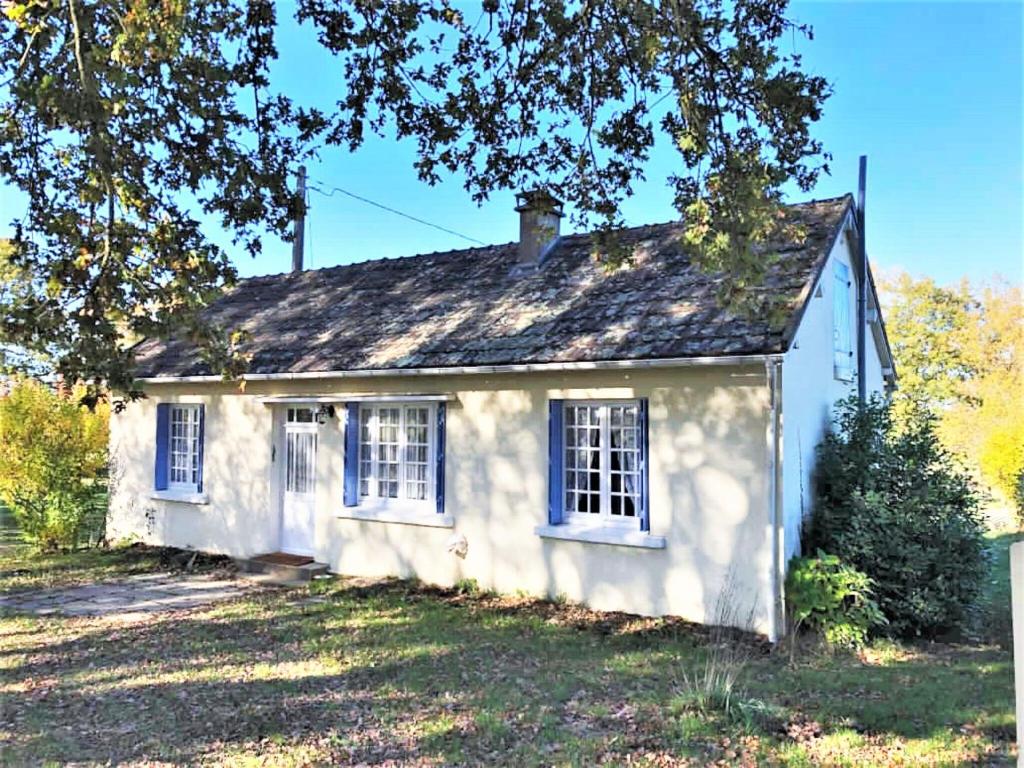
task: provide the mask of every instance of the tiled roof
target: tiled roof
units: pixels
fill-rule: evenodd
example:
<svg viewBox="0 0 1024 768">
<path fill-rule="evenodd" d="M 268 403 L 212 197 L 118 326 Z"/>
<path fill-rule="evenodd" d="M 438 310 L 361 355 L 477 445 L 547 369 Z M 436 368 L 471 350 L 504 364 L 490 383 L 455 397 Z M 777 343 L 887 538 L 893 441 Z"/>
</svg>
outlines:
<svg viewBox="0 0 1024 768">
<path fill-rule="evenodd" d="M 822 267 L 852 200 L 844 197 L 787 206 L 787 218 L 800 224 L 806 236 L 799 242 L 773 244 L 767 251 L 778 254 L 761 289 L 777 296 L 785 310 L 784 323 L 772 326 L 766 319 L 739 316 L 721 308 L 715 298 L 716 284 L 724 277 L 705 274 L 692 265 L 679 241 L 682 228 L 679 222 L 633 228 L 621 232 L 621 242 L 636 254 L 633 265 L 610 272 L 592 258 L 592 240 L 587 234 L 564 236 L 538 269 L 516 270 L 516 243 L 400 258 L 376 260 L 323 269 L 244 279 L 207 309 L 209 319 L 225 327 L 249 331 L 243 351 L 251 355 L 250 373 L 276 373 L 433 368 L 537 363 L 675 358 L 773 353 L 785 351 L 812 285 Z M 188 376 L 212 374 L 189 341 L 147 339 L 135 348 L 138 377 Z"/>
</svg>

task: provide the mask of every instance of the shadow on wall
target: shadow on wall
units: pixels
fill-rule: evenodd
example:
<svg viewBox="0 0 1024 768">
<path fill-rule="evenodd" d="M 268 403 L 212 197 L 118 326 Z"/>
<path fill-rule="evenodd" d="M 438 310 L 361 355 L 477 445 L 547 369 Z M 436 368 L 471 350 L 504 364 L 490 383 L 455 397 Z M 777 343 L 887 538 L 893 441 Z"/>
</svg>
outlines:
<svg viewBox="0 0 1024 768">
<path fill-rule="evenodd" d="M 179 539 L 186 532 L 192 532 L 193 540 L 182 542 L 185 547 L 194 548 L 206 542 L 204 549 L 214 548 L 220 552 L 236 554 L 255 554 L 277 548 L 277 531 L 276 508 L 270 497 L 270 482 L 273 421 L 271 409 L 249 398 L 217 394 L 207 400 L 207 440 L 204 449 L 204 490 L 211 500 L 209 505 L 167 504 L 164 511 L 165 531 L 169 534 L 175 528 Z M 239 434 L 237 424 L 260 424 L 262 428 L 250 434 Z M 189 524 L 181 525 L 182 518 L 188 518 Z M 171 525 L 171 516 L 180 518 Z M 231 435 L 230 441 L 218 436 Z M 234 421 L 230 428 L 225 424 Z"/>
<path fill-rule="evenodd" d="M 145 416 L 138 419 L 142 429 L 129 430 L 125 423 L 117 431 L 111 454 L 110 482 L 111 500 L 107 523 L 112 538 L 140 538 L 148 543 L 230 554 L 253 554 L 276 547 L 277 530 L 276 509 L 271 502 L 269 480 L 272 425 L 271 411 L 250 399 L 221 394 L 209 394 L 204 397 L 206 408 L 206 437 L 203 462 L 204 488 L 210 503 L 200 505 L 152 499 L 155 419 L 155 402 L 150 400 L 127 406 L 142 409 Z M 251 435 L 240 434 L 238 424 L 261 424 Z M 152 422 L 154 432 L 147 428 Z"/>
<path fill-rule="evenodd" d="M 549 386 L 557 388 L 617 387 L 650 396 L 652 532 L 669 539 L 665 550 L 640 549 L 540 539 L 532 530 L 547 520 L 547 402 L 544 390 L 473 392 L 474 419 L 458 420 L 459 432 L 452 435 L 453 447 L 449 453 L 457 498 L 479 500 L 483 508 L 467 524 L 457 523 L 470 541 L 469 561 L 460 570 L 503 592 L 523 590 L 552 597 L 563 595 L 598 607 L 622 607 L 624 594 L 637 611 L 653 614 L 680 613 L 696 621 L 713 622 L 722 609 L 721 601 L 728 597 L 730 613 L 744 622 L 753 615 L 763 632 L 767 618 L 770 582 L 764 449 L 766 416 L 763 372 L 727 373 L 719 369 L 712 372 L 687 371 L 675 386 L 646 389 L 641 377 L 623 375 L 618 382 L 575 375 Z"/>
<path fill-rule="evenodd" d="M 487 574 L 482 579 L 491 587 L 508 592 L 518 589 L 539 592 L 538 577 L 531 565 L 536 559 L 523 549 L 536 547 L 534 527 L 546 521 L 547 499 L 546 459 L 542 483 L 536 473 L 539 459 L 547 456 L 547 406 L 536 393 L 524 390 L 504 390 L 496 387 L 471 393 L 474 418 L 457 420 L 450 455 L 456 459 L 452 472 L 457 484 L 456 497 L 480 502 L 470 526 L 463 526 L 469 542 L 468 562 L 459 570 Z M 537 413 L 544 413 L 543 419 L 537 419 Z M 481 382 L 486 388 L 491 382 Z"/>
<path fill-rule="evenodd" d="M 449 419 L 448 483 L 452 502 L 472 505 L 457 521 L 455 531 L 467 536 L 470 552 L 465 562 L 445 551 L 452 529 L 417 528 L 329 518 L 325 526 L 335 548 L 329 562 L 355 542 L 375 571 L 445 583 L 472 576 L 484 587 L 582 600 L 596 608 L 624 608 L 648 614 L 677 614 L 696 621 L 714 621 L 720 594 L 728 588 L 737 598 L 736 613 L 746 613 L 749 601 L 760 600 L 759 615 L 768 613 L 770 569 L 765 478 L 765 396 L 763 371 L 710 368 L 663 373 L 567 374 L 560 377 L 523 375 L 523 389 L 509 389 L 508 378 L 475 377 L 460 407 L 472 408 L 473 417 Z M 616 389 L 650 398 L 652 531 L 669 539 L 664 551 L 540 539 L 533 531 L 547 517 L 547 393 L 549 389 Z M 250 554 L 277 549 L 278 523 L 271 482 L 272 411 L 251 399 L 216 393 L 208 399 L 208 443 L 204 460 L 209 506 L 151 501 L 146 493 L 114 495 L 155 543 L 237 554 Z M 123 435 L 125 455 L 152 456 L 149 434 Z M 152 467 L 134 468 L 130 474 L 133 488 L 150 487 Z M 259 424 L 251 436 L 237 436 L 237 424 Z M 234 419 L 230 445 L 218 424 Z M 119 466 L 111 481 L 120 487 L 124 473 Z"/>
<path fill-rule="evenodd" d="M 154 503 L 145 496 L 131 490 L 138 487 L 137 471 L 129 472 L 131 465 L 124 457 L 129 456 L 138 456 L 141 449 L 140 440 L 128 440 L 121 434 L 110 450 L 108 473 L 108 486 L 109 492 L 107 516 L 105 529 L 107 540 L 113 543 L 138 540 L 148 544 L 161 544 L 158 531 L 163 535 L 163 527 L 159 520 L 160 514 Z"/>
<path fill-rule="evenodd" d="M 677 558 L 667 579 L 672 588 L 687 591 L 699 599 L 689 601 L 703 606 L 703 616 L 692 617 L 709 624 L 721 619 L 720 612 L 726 609 L 738 622 L 747 623 L 750 616 L 767 623 L 770 606 L 770 550 L 766 451 L 767 397 L 763 370 L 728 373 L 728 383 L 711 388 L 689 384 L 658 391 L 651 401 L 653 423 L 659 410 L 678 419 L 678 429 L 651 430 L 652 461 L 663 470 L 658 477 L 664 496 L 671 500 L 672 510 L 668 533 L 669 545 L 685 552 L 685 558 Z M 694 375 L 707 378 L 720 374 L 699 370 Z M 658 512 L 652 509 L 652 527 Z"/>
<path fill-rule="evenodd" d="M 323 559 L 342 575 L 364 575 L 374 577 L 394 577 L 416 579 L 429 583 L 452 584 L 460 577 L 455 556 L 446 551 L 446 543 L 453 529 L 416 526 L 336 518 L 331 515 L 326 528 L 329 543 L 324 548 Z"/>
</svg>

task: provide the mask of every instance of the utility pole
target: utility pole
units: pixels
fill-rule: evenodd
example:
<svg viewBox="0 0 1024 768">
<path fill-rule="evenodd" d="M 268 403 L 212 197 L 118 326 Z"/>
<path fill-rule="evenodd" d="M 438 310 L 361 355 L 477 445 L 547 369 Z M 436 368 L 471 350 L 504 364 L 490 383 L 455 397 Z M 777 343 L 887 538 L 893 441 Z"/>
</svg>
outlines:
<svg viewBox="0 0 1024 768">
<path fill-rule="evenodd" d="M 297 187 L 296 194 L 301 204 L 300 212 L 295 216 L 293 231 L 292 266 L 292 272 L 303 272 L 304 250 L 305 207 L 306 169 L 303 165 L 298 167 L 297 178 Z"/>
<path fill-rule="evenodd" d="M 861 155 L 859 161 L 859 176 L 857 214 L 859 225 L 857 272 L 856 276 L 857 284 L 857 361 L 858 403 L 863 406 L 866 399 L 866 340 L 867 266 L 866 243 L 866 214 L 865 207 L 866 189 L 867 155 Z"/>
</svg>

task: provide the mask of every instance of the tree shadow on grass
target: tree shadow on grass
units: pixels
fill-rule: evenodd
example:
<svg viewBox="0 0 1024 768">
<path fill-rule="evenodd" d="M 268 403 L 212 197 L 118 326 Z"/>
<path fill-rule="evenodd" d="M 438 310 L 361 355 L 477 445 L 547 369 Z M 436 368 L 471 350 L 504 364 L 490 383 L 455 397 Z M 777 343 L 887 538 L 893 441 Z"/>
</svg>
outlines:
<svg viewBox="0 0 1024 768">
<path fill-rule="evenodd" d="M 472 762 L 492 762 L 494 751 L 508 749 L 540 758 L 542 742 L 575 739 L 594 746 L 617 737 L 620 749 L 677 748 L 677 730 L 664 708 L 677 691 L 679 667 L 699 665 L 707 636 L 682 624 L 532 600 L 466 595 L 395 579 L 369 584 L 338 582 L 308 592 L 268 593 L 198 611 L 164 615 L 137 625 L 32 619 L 39 631 L 29 639 L 19 636 L 25 659 L 9 658 L 5 678 L 14 691 L 3 720 L 17 725 L 9 759 L 111 761 L 166 759 L 188 763 L 215 756 L 302 745 L 326 762 L 409 763 L 426 758 Z M 853 726 L 864 732 L 923 739 L 976 722 L 989 739 L 1008 743 L 999 714 L 1013 709 L 1008 655 L 993 650 L 937 647 L 872 665 L 841 656 L 790 670 L 776 655 L 754 654 L 749 671 L 750 693 L 821 720 L 827 729 Z"/>
<path fill-rule="evenodd" d="M 186 570 L 191 574 L 220 572 L 233 573 L 234 568 L 229 557 L 171 548 L 134 544 L 122 547 L 82 549 L 68 551 L 38 552 L 26 543 L 16 547 L 0 548 L 0 593 L 11 594 L 47 588 L 56 588 L 118 580 L 155 571 L 182 572 Z"/>
<path fill-rule="evenodd" d="M 792 668 L 779 668 L 772 674 L 753 681 L 752 693 L 768 698 L 794 712 L 802 712 L 815 719 L 866 734 L 892 735 L 908 739 L 930 739 L 947 730 L 953 733 L 978 732 L 997 742 L 1012 742 L 1013 686 L 1012 657 L 993 647 L 924 644 L 907 646 L 895 657 L 867 662 L 850 653 L 823 656 Z"/>
</svg>

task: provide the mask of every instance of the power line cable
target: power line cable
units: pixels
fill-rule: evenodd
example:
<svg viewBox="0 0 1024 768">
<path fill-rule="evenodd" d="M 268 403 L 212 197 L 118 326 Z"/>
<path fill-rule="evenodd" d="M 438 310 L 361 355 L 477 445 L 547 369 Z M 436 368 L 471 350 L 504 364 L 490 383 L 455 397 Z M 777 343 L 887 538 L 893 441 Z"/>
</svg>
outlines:
<svg viewBox="0 0 1024 768">
<path fill-rule="evenodd" d="M 455 236 L 482 246 L 487 246 L 484 242 L 456 231 L 398 210 L 338 187 L 327 187 L 331 191 L 326 191 L 310 183 L 309 188 L 326 197 L 331 197 L 337 192 L 370 205 L 421 224 Z"/>
</svg>

